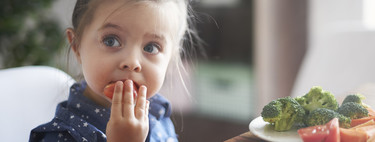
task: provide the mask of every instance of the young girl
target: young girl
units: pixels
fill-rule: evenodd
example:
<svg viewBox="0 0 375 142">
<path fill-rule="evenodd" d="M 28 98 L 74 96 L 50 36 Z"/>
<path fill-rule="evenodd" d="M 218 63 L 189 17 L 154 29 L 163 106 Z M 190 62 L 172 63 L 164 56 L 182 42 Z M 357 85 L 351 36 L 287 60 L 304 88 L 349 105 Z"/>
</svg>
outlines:
<svg viewBox="0 0 375 142">
<path fill-rule="evenodd" d="M 170 119 L 171 111 L 169 102 L 157 93 L 163 84 L 167 68 L 181 66 L 180 54 L 183 38 L 187 29 L 187 2 L 183 0 L 77 0 L 73 14 L 73 28 L 68 28 L 66 32 L 70 46 L 82 68 L 84 81 L 74 84 L 71 88 L 68 100 L 61 103 L 57 106 L 55 117 L 49 122 L 39 126 L 31 131 L 30 141 L 86 141 L 93 142 L 97 141 L 122 142 L 127 141 L 131 142 L 152 141 L 178 141 L 175 132 L 173 124 Z M 103 92 L 108 84 L 115 84 L 113 98 L 106 97 Z M 133 96 L 133 90 L 136 90 L 137 94 Z"/>
</svg>

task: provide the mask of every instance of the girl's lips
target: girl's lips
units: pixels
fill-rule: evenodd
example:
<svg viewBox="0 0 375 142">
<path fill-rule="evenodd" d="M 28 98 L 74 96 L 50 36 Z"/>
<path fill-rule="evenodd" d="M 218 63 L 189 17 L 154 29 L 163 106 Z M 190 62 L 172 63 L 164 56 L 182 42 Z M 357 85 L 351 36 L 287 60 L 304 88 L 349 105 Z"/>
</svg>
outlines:
<svg viewBox="0 0 375 142">
<path fill-rule="evenodd" d="M 113 81 L 111 82 L 107 85 L 106 85 L 104 89 L 103 94 L 112 100 L 114 92 L 115 84 L 118 81 Z M 133 81 L 133 94 L 134 100 L 136 99 L 137 95 L 138 88 L 139 88 L 137 84 Z M 124 80 L 123 82 L 125 82 Z M 123 91 L 125 91 L 124 89 Z"/>
<path fill-rule="evenodd" d="M 135 90 L 138 90 L 139 86 L 138 83 L 132 80 L 133 84 L 133 87 L 136 88 L 138 88 Z M 110 83 L 107 85 L 107 86 L 111 84 L 115 84 L 117 81 L 123 81 L 121 82 L 125 83 L 126 80 L 119 80 L 115 81 L 108 82 Z"/>
</svg>

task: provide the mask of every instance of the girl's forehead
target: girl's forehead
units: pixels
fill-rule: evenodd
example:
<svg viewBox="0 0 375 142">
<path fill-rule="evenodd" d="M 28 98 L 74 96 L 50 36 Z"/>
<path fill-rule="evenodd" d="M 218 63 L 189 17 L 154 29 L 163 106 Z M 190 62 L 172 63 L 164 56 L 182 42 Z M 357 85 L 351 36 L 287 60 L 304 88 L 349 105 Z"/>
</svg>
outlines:
<svg viewBox="0 0 375 142">
<path fill-rule="evenodd" d="M 165 2 L 144 1 L 140 2 L 134 2 L 119 0 L 114 0 L 109 2 L 102 2 L 97 8 L 94 15 L 93 19 L 94 24 L 98 27 L 102 27 L 109 24 L 108 23 L 116 25 L 124 29 L 135 28 L 140 26 L 144 26 L 138 30 L 142 30 L 154 33 L 158 35 L 162 33 L 173 34 L 171 35 L 177 34 L 181 24 L 178 17 L 179 13 L 177 5 L 173 1 Z"/>
</svg>

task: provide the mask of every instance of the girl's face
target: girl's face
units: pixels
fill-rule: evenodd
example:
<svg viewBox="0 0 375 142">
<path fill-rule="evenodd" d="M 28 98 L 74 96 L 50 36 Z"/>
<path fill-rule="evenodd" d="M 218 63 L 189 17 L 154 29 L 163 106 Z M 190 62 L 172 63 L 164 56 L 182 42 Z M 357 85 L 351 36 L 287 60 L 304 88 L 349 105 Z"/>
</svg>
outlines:
<svg viewBox="0 0 375 142">
<path fill-rule="evenodd" d="M 178 18 L 176 12 L 171 10 L 176 10 L 177 6 L 171 2 L 159 3 L 150 2 L 146 3 L 130 4 L 123 5 L 123 0 L 114 0 L 116 1 L 103 2 L 96 9 L 91 22 L 85 28 L 81 40 L 79 48 L 75 51 L 78 61 L 81 63 L 83 74 L 90 90 L 91 94 L 104 96 L 103 91 L 104 87 L 109 84 L 119 80 L 124 80 L 131 79 L 137 86 L 144 85 L 148 88 L 147 97 L 149 98 L 155 94 L 162 86 L 168 65 L 172 55 L 172 49 L 177 48 L 172 40 L 178 29 L 178 24 L 166 18 Z"/>
</svg>

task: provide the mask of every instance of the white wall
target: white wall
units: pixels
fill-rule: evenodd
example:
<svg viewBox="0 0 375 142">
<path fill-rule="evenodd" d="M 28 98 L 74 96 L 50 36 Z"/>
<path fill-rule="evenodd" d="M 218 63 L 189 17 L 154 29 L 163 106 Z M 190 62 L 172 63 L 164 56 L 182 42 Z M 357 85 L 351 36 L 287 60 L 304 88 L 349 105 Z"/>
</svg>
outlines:
<svg viewBox="0 0 375 142">
<path fill-rule="evenodd" d="M 363 0 L 309 0 L 309 48 L 297 78 L 292 94 L 292 96 L 297 96 L 304 95 L 313 85 L 318 85 L 340 97 L 346 95 L 362 85 L 375 82 L 375 31 L 366 28 L 363 23 Z M 374 100 L 374 94 L 363 94 L 368 97 L 368 101 Z M 375 12 L 372 16 L 375 17 Z"/>
</svg>

